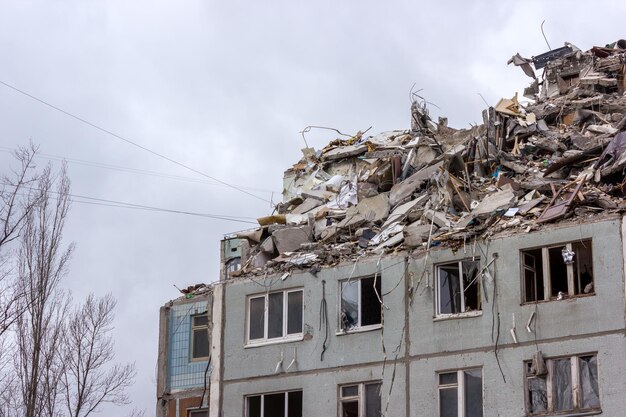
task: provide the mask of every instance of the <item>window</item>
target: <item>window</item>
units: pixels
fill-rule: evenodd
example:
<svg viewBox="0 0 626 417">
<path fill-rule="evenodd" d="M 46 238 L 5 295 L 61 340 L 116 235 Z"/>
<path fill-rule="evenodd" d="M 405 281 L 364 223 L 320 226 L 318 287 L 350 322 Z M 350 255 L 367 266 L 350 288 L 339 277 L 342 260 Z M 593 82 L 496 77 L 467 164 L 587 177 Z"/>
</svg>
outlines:
<svg viewBox="0 0 626 417">
<path fill-rule="evenodd" d="M 482 381 L 482 369 L 468 369 L 450 372 L 440 373 L 438 375 L 439 417 L 483 417 Z"/>
<path fill-rule="evenodd" d="M 526 388 L 526 405 L 527 415 L 550 414 L 566 411 L 581 411 L 600 410 L 599 392 L 597 366 L 597 358 L 595 354 L 556 358 L 543 360 L 539 351 L 532 361 L 525 362 Z"/>
<path fill-rule="evenodd" d="M 253 343 L 301 337 L 303 325 L 303 290 L 287 290 L 249 297 L 248 302 L 248 343 Z"/>
<path fill-rule="evenodd" d="M 340 417 L 378 417 L 382 416 L 381 409 L 381 394 L 382 382 L 375 382 L 373 383 L 364 383 L 342 386 L 340 388 Z"/>
<path fill-rule="evenodd" d="M 481 310 L 481 303 L 479 283 L 479 266 L 480 264 L 478 260 L 463 260 L 456 262 L 441 264 L 436 267 L 437 294 L 436 313 L 437 316 L 451 315 Z"/>
<path fill-rule="evenodd" d="M 591 240 L 585 240 L 576 242 L 525 250 L 521 251 L 522 294 L 523 302 L 535 302 L 545 300 L 558 300 L 568 297 L 594 293 L 592 250 Z"/>
<path fill-rule="evenodd" d="M 298 391 L 292 391 L 276 393 L 255 395 L 246 397 L 246 417 L 302 417 L 302 390 Z"/>
<path fill-rule="evenodd" d="M 381 293 L 381 278 L 370 277 L 369 278 L 353 279 L 344 280 L 340 282 L 340 303 L 341 307 L 339 321 L 340 328 L 344 331 L 348 331 L 361 328 L 374 327 L 378 327 L 381 323 L 381 302 L 378 300 Z"/>
<path fill-rule="evenodd" d="M 207 417 L 209 416 L 208 411 L 208 409 L 196 409 L 192 410 L 188 410 L 187 416 L 190 417 Z"/>
<path fill-rule="evenodd" d="M 207 312 L 202 314 L 191 316 L 191 360 L 199 360 L 208 358 L 209 354 L 209 327 L 208 316 Z"/>
</svg>

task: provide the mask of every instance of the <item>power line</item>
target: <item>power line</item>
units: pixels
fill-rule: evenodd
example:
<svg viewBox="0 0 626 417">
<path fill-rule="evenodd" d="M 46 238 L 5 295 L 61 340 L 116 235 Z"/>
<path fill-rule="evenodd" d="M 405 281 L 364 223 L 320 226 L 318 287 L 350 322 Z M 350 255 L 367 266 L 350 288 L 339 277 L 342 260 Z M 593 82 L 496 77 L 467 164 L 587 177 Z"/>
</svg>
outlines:
<svg viewBox="0 0 626 417">
<path fill-rule="evenodd" d="M 244 190 L 239 187 L 235 186 L 205 173 L 150 149 L 124 137 L 71 113 L 56 106 L 46 101 L 24 91 L 12 85 L 0 80 L 0 84 L 5 86 L 38 102 L 94 128 L 136 147 L 179 166 L 198 174 L 218 182 L 228 187 L 236 190 L 260 200 L 271 203 L 271 201 Z"/>
<path fill-rule="evenodd" d="M 61 156 L 37 152 L 35 155 L 36 158 L 41 158 L 62 161 L 66 161 L 69 163 L 105 169 L 122 172 L 126 172 L 146 175 L 182 181 L 201 184 L 205 184 L 215 186 L 222 186 L 224 185 L 207 180 L 170 174 L 157 171 L 145 170 L 137 168 L 115 165 Z M 251 187 L 245 187 L 237 185 L 239 187 L 248 190 L 271 194 L 273 193 L 280 194 L 280 192 L 270 190 Z M 8 147 L 0 146 L 0 151 L 10 154 L 14 152 L 14 149 Z"/>
<path fill-rule="evenodd" d="M 257 224 L 252 217 L 234 216 L 193 212 L 186 211 L 182 210 L 168 209 L 160 207 L 144 205 L 113 200 L 99 198 L 81 195 L 71 194 L 67 195 L 72 198 L 72 202 L 84 204 L 99 205 L 99 206 L 125 208 L 130 209 L 152 211 L 201 217 L 250 224 Z M 36 188 L 23 186 L 22 188 L 30 190 L 37 190 Z M 12 186 L 14 185 L 12 184 L 4 182 L 0 182 L 0 184 Z M 58 194 L 56 191 L 50 190 L 51 193 Z M 0 191 L 0 194 L 7 194 L 4 192 Z"/>
</svg>

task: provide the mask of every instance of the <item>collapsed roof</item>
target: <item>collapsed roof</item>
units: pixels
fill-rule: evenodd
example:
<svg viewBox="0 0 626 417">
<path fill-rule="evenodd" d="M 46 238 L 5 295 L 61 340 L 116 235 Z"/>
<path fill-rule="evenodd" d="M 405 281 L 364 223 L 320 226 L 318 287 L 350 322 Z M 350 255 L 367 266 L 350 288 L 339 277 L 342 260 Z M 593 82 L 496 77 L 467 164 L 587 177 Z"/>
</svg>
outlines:
<svg viewBox="0 0 626 417">
<path fill-rule="evenodd" d="M 583 52 L 571 44 L 529 59 L 517 54 L 508 62 L 520 67 L 533 81 L 523 94 L 533 102 L 522 106 L 516 95 L 484 110 L 482 125 L 460 130 L 447 127 L 447 119 L 431 120 L 425 100 L 415 100 L 411 107 L 411 129 L 366 136 L 360 132 L 346 139 L 336 139 L 319 151 L 305 147 L 302 159 L 285 172 L 283 200 L 272 215 L 258 219 L 259 229 L 237 233 L 236 237 L 247 240 L 251 249 L 240 269 L 230 276 L 280 272 L 304 267 L 312 271 L 369 253 L 378 254 L 402 250 L 423 251 L 435 246 L 455 247 L 475 239 L 486 239 L 509 230 L 536 231 L 547 224 L 624 210 L 626 155 L 626 72 L 625 68 L 626 41 L 621 40 L 613 44 Z M 541 78 L 534 74 L 543 68 Z"/>
</svg>

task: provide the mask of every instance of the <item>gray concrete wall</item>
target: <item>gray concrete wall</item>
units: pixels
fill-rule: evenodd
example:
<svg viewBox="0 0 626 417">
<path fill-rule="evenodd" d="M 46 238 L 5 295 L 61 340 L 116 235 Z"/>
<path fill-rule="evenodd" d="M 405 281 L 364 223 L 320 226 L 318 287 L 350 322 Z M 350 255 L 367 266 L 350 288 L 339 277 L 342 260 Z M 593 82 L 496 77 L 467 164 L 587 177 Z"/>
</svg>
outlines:
<svg viewBox="0 0 626 417">
<path fill-rule="evenodd" d="M 383 379 L 382 401 L 390 403 L 388 416 L 435 416 L 437 404 L 437 372 L 478 366 L 483 369 L 484 416 L 524 416 L 524 362 L 539 348 L 547 357 L 597 352 L 603 415 L 622 416 L 626 407 L 625 391 L 626 343 L 624 336 L 624 266 L 621 219 L 552 228 L 548 231 L 516 235 L 477 244 L 475 253 L 483 266 L 496 252 L 499 256 L 490 269 L 497 287 L 497 303 L 494 307 L 493 282 L 485 282 L 488 299 L 482 294 L 482 314 L 475 317 L 440 319 L 434 317 L 433 278 L 436 264 L 472 257 L 473 241 L 455 252 L 448 249 L 433 249 L 425 263 L 423 256 L 410 259 L 405 277 L 405 254 L 384 257 L 377 269 L 377 257 L 362 258 L 357 262 L 324 269 L 315 275 L 305 272 L 295 272 L 283 281 L 279 275 L 224 281 L 223 372 L 222 392 L 223 416 L 243 416 L 244 395 L 303 389 L 304 417 L 337 415 L 337 388 L 340 384 Z M 520 249 L 575 241 L 592 238 L 595 295 L 557 301 L 521 304 Z M 245 348 L 246 306 L 247 295 L 303 287 L 305 337 L 301 340 Z M 342 335 L 338 325 L 339 280 L 374 275 L 378 268 L 385 302 L 384 328 Z M 319 360 L 325 331 L 319 329 L 322 282 L 324 280 L 330 330 L 324 361 Z M 500 317 L 499 340 L 499 357 L 506 384 L 495 359 L 492 337 L 496 337 L 498 312 Z M 526 321 L 535 311 L 536 334 L 526 332 Z M 509 333 L 514 313 L 516 322 L 517 345 Z M 389 394 L 396 352 L 398 356 L 391 398 Z M 413 301 L 405 297 L 407 286 L 414 286 Z M 284 366 L 278 373 L 273 373 L 282 354 Z M 297 352 L 297 361 L 291 369 L 284 370 Z M 396 350 L 405 337 L 411 341 Z M 387 358 L 382 375 L 385 356 L 382 346 L 384 340 Z"/>
</svg>

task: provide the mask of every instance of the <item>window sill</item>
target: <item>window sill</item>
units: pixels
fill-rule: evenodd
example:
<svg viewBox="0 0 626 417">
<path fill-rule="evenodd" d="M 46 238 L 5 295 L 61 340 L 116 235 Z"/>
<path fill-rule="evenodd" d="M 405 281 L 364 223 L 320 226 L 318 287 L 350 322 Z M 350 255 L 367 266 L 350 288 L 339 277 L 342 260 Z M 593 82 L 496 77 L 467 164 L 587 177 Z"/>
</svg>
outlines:
<svg viewBox="0 0 626 417">
<path fill-rule="evenodd" d="M 271 345 L 287 343 L 300 341 L 304 340 L 304 334 L 299 334 L 299 335 L 287 337 L 285 338 L 281 338 L 266 340 L 251 342 L 244 344 L 244 348 L 252 348 Z"/>
<path fill-rule="evenodd" d="M 529 305 L 543 304 L 543 303 L 568 301 L 582 299 L 595 296 L 597 294 L 595 293 L 590 293 L 588 294 L 581 294 L 570 296 L 565 296 L 561 299 L 560 300 L 556 298 L 551 298 L 547 300 L 532 301 L 522 302 L 521 304 L 522 306 Z"/>
<path fill-rule="evenodd" d="M 462 313 L 452 314 L 438 315 L 432 318 L 434 322 L 456 319 L 460 319 L 464 318 L 477 317 L 482 316 L 483 313 L 481 309 L 477 311 L 471 311 Z"/>
<path fill-rule="evenodd" d="M 342 336 L 351 334 L 356 333 L 360 333 L 372 331 L 381 329 L 382 328 L 382 324 L 378 324 L 374 325 L 364 326 L 356 328 L 355 328 L 348 330 L 340 330 L 335 333 L 336 336 Z"/>
<path fill-rule="evenodd" d="M 553 413 L 529 414 L 525 415 L 528 417 L 580 417 L 596 415 L 602 414 L 602 409 L 592 409 L 594 410 L 578 411 L 569 411 Z"/>
</svg>

